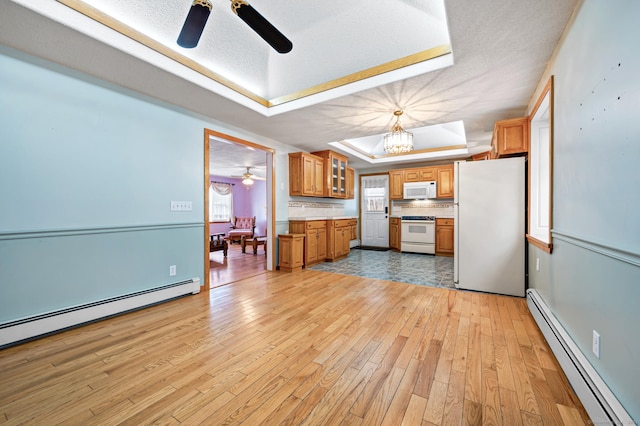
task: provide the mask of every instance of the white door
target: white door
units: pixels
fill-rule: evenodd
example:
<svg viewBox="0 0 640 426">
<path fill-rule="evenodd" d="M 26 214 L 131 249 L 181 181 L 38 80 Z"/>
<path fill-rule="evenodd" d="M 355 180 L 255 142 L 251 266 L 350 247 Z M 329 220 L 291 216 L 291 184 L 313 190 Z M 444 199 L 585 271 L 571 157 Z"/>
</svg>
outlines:
<svg viewBox="0 0 640 426">
<path fill-rule="evenodd" d="M 362 202 L 361 206 L 362 228 L 361 230 L 362 238 L 361 246 L 389 247 L 389 217 L 388 210 L 389 198 L 388 194 L 389 190 L 389 182 L 388 175 L 379 175 L 377 176 L 363 176 L 361 180 L 362 194 L 361 198 Z"/>
</svg>

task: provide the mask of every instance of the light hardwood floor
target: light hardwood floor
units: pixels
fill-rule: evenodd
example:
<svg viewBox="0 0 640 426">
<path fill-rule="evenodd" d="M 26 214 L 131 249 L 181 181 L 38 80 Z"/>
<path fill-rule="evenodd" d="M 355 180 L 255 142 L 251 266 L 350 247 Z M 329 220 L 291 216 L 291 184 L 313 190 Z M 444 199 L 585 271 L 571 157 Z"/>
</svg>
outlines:
<svg viewBox="0 0 640 426">
<path fill-rule="evenodd" d="M 429 425 L 471 424 L 504 425 L 537 424 L 542 425 L 587 424 L 588 418 L 531 317 L 523 299 L 427 287 L 305 270 L 295 273 L 268 272 L 205 292 L 103 321 L 0 351 L 0 423 L 50 425 L 170 424 L 321 425 L 348 424 Z"/>
<path fill-rule="evenodd" d="M 222 251 L 210 253 L 210 271 L 211 283 L 210 287 L 213 288 L 264 273 L 266 270 L 266 257 L 264 254 L 264 246 L 258 246 L 258 254 L 254 255 L 252 247 L 247 246 L 246 253 L 242 253 L 240 244 L 230 244 L 227 257 L 225 257 Z"/>
</svg>

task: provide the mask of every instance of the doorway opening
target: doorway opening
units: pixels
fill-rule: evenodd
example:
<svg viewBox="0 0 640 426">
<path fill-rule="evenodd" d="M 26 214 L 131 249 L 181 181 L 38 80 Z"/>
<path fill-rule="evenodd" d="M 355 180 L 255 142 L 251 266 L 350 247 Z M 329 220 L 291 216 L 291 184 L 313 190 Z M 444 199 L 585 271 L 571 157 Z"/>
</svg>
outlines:
<svg viewBox="0 0 640 426">
<path fill-rule="evenodd" d="M 258 144 L 205 128 L 204 149 L 204 241 L 205 289 L 221 286 L 250 276 L 260 274 L 274 269 L 275 256 L 273 256 L 274 244 L 275 196 L 274 191 L 275 173 L 275 150 Z M 212 238 L 218 238 L 217 234 L 228 236 L 231 222 L 211 222 L 210 190 L 213 181 L 219 182 L 222 180 L 230 184 L 239 198 L 245 199 L 230 216 L 256 216 L 254 237 L 260 237 L 262 243 L 258 247 L 255 255 L 252 244 L 245 244 L 244 254 L 240 243 L 227 241 L 227 256 L 220 250 L 210 251 L 210 242 Z M 243 175 L 248 172 L 246 167 L 251 167 L 251 172 L 255 174 L 252 180 L 260 184 L 246 185 L 242 183 Z"/>
</svg>

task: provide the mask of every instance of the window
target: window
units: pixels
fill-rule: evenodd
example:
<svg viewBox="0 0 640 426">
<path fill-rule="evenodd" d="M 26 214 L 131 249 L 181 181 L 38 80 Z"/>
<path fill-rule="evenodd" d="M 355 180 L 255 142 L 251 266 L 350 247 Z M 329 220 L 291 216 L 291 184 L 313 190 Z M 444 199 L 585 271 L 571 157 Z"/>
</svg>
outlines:
<svg viewBox="0 0 640 426">
<path fill-rule="evenodd" d="M 553 77 L 551 77 L 532 112 L 530 119 L 529 181 L 529 211 L 527 239 L 532 244 L 549 253 L 552 249 L 551 229 L 552 223 L 552 179 L 553 127 Z"/>
<path fill-rule="evenodd" d="M 230 222 L 233 216 L 233 201 L 232 184 L 212 181 L 209 188 L 209 222 Z"/>
<path fill-rule="evenodd" d="M 388 180 L 388 176 L 367 176 L 362 180 L 363 190 L 363 200 L 362 207 L 365 212 L 376 212 L 381 213 L 386 211 L 387 204 Z"/>
</svg>

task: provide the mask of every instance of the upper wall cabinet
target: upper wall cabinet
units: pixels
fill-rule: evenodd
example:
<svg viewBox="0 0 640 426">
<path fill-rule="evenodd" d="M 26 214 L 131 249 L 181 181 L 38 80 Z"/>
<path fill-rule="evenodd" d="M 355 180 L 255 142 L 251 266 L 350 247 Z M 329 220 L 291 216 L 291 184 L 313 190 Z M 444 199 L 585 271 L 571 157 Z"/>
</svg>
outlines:
<svg viewBox="0 0 640 426">
<path fill-rule="evenodd" d="M 322 197 L 324 189 L 324 160 L 320 157 L 305 153 L 299 152 L 289 154 L 289 192 L 291 196 L 313 196 Z"/>
<path fill-rule="evenodd" d="M 437 198 L 454 198 L 454 168 L 452 163 L 448 165 L 438 166 L 437 169 L 437 179 L 436 194 Z"/>
<path fill-rule="evenodd" d="M 334 198 L 347 198 L 347 185 L 346 185 L 348 161 L 347 157 L 330 150 L 323 151 L 313 152 L 312 154 L 322 158 L 324 162 L 324 175 L 323 196 Z"/>
<path fill-rule="evenodd" d="M 353 168 L 347 167 L 346 192 L 346 198 L 349 199 L 354 199 L 355 197 L 355 171 Z"/>
<path fill-rule="evenodd" d="M 298 152 L 289 154 L 289 195 L 294 196 L 306 196 L 351 199 L 355 198 L 354 188 L 355 184 L 355 170 L 348 167 L 348 158 L 331 150 L 310 153 Z"/>
<path fill-rule="evenodd" d="M 529 121 L 527 117 L 498 121 L 495 123 L 491 146 L 491 157 L 496 158 L 526 154 L 529 147 Z"/>
<path fill-rule="evenodd" d="M 415 182 L 436 181 L 436 194 L 437 198 L 454 198 L 454 171 L 453 164 L 446 165 L 434 166 L 389 171 L 389 198 L 392 200 L 400 200 L 404 198 L 403 185 L 406 182 Z"/>
<path fill-rule="evenodd" d="M 403 186 L 405 179 L 405 174 L 404 170 L 390 170 L 389 173 L 389 198 L 392 200 L 399 200 L 403 199 Z"/>
</svg>

